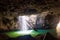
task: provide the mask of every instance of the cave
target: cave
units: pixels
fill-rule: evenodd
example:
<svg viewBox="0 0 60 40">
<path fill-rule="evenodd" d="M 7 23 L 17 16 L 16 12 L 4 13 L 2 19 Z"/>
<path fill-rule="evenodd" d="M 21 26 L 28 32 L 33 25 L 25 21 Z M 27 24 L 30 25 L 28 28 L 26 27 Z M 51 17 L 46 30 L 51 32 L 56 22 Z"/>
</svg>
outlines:
<svg viewBox="0 0 60 40">
<path fill-rule="evenodd" d="M 0 40 L 60 40 L 60 0 L 42 0 L 44 1 L 40 0 L 0 0 Z"/>
</svg>

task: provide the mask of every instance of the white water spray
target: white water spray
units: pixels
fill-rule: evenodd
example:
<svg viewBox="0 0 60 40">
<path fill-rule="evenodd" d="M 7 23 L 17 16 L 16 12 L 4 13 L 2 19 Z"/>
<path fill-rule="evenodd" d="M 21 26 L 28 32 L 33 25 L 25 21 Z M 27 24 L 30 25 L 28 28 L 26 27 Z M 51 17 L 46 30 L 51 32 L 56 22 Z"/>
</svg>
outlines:
<svg viewBox="0 0 60 40">
<path fill-rule="evenodd" d="M 22 25 L 21 30 L 23 31 L 27 31 L 28 29 L 26 20 L 26 16 L 22 16 Z"/>
<path fill-rule="evenodd" d="M 18 20 L 19 19 L 18 23 L 19 21 L 20 30 L 23 31 L 27 31 L 28 29 L 26 20 L 27 18 L 27 16 L 19 16 Z"/>
</svg>

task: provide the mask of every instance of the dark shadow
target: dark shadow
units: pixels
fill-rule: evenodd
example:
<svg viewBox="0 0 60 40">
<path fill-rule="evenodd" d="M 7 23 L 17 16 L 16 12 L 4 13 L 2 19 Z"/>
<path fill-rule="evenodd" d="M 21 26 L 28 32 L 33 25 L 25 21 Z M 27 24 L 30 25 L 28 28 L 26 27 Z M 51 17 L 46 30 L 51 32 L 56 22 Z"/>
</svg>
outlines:
<svg viewBox="0 0 60 40">
<path fill-rule="evenodd" d="M 56 40 L 58 39 L 53 36 L 51 35 L 53 34 L 47 33 L 44 39 L 45 40 Z"/>
<path fill-rule="evenodd" d="M 56 37 L 57 37 L 57 32 L 56 27 L 57 29 L 57 24 L 59 23 L 59 19 L 60 19 L 58 15 L 54 15 L 51 14 L 47 15 L 45 20 L 48 20 L 50 26 L 47 26 L 54 31 L 53 32 L 52 34 Z"/>
<path fill-rule="evenodd" d="M 14 38 L 7 39 L 10 40 L 36 40 L 36 39 L 29 35 L 24 35 L 26 36 L 20 36 L 16 38 L 12 39 Z"/>
</svg>

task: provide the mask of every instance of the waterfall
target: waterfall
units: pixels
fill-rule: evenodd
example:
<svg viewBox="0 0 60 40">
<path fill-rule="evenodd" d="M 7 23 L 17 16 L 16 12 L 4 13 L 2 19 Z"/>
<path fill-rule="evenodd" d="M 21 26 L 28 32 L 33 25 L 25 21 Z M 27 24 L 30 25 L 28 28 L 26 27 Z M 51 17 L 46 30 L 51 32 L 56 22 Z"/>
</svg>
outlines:
<svg viewBox="0 0 60 40">
<path fill-rule="evenodd" d="M 27 31 L 28 29 L 26 20 L 27 18 L 27 16 L 19 16 L 18 20 L 20 21 L 18 21 L 20 28 L 20 30 L 23 31 Z"/>
<path fill-rule="evenodd" d="M 21 30 L 24 31 L 28 30 L 26 19 L 26 16 L 22 16 L 22 25 Z"/>
</svg>

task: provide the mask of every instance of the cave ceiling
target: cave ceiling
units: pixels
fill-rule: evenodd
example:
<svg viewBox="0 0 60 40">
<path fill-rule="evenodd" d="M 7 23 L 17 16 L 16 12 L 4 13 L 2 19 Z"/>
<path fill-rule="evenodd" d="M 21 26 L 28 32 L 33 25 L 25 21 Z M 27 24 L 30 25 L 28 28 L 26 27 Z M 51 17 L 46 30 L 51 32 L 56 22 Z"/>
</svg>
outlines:
<svg viewBox="0 0 60 40">
<path fill-rule="evenodd" d="M 40 13 L 44 11 L 51 11 L 55 13 L 58 11 L 59 14 L 60 12 L 59 13 L 60 7 L 60 1 L 58 0 L 0 0 L 0 15 L 5 15 L 3 16 L 8 15 L 8 16 L 11 15 L 17 15 L 21 14 L 19 15 L 24 14 L 29 14 Z"/>
</svg>

